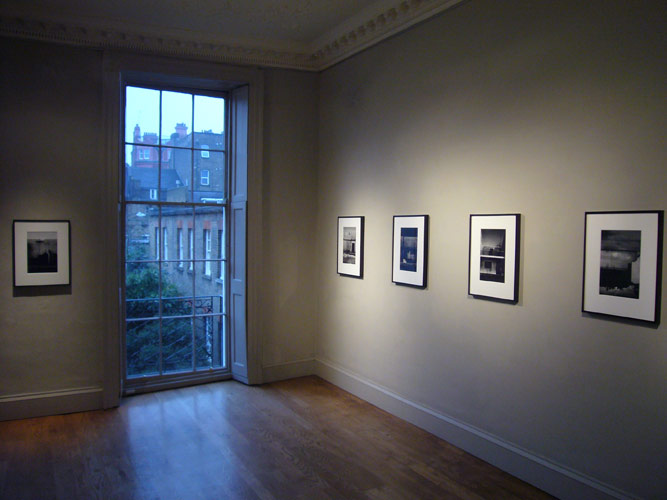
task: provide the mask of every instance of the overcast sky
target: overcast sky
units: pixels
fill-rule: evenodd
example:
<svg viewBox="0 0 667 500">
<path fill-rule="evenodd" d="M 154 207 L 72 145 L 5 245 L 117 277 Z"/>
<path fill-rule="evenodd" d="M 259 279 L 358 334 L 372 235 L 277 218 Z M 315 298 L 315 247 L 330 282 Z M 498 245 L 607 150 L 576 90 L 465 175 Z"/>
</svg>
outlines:
<svg viewBox="0 0 667 500">
<path fill-rule="evenodd" d="M 126 141 L 131 142 L 135 125 L 139 125 L 142 133 L 149 132 L 158 133 L 160 110 L 160 91 L 127 86 L 126 103 Z M 167 139 L 175 131 L 176 123 L 185 123 L 188 128 L 188 132 L 192 132 L 192 110 L 193 102 L 191 94 L 162 91 L 163 122 L 162 137 Z M 205 96 L 195 96 L 194 102 L 195 112 L 194 118 L 195 122 L 194 128 L 196 132 L 211 130 L 216 133 L 221 133 L 224 129 L 224 99 Z"/>
</svg>

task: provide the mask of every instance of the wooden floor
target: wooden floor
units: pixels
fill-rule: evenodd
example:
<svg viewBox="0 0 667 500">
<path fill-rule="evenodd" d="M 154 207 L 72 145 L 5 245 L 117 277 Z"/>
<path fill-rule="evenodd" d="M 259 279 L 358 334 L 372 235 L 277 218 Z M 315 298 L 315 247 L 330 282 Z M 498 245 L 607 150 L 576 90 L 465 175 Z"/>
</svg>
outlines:
<svg viewBox="0 0 667 500">
<path fill-rule="evenodd" d="M 6 422 L 0 422 L 0 498 L 8 500 L 39 499 L 145 499 L 149 500 L 242 499 L 546 499 L 552 497 L 469 455 L 430 434 L 392 416 L 318 378 L 308 377 L 251 388 L 231 381 L 126 398 L 118 409 Z"/>
</svg>

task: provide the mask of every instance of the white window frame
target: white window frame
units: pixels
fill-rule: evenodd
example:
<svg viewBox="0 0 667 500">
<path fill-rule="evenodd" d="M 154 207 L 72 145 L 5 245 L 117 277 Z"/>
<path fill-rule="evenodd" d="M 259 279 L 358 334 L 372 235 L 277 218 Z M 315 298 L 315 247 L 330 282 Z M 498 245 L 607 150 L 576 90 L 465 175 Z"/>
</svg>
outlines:
<svg viewBox="0 0 667 500">
<path fill-rule="evenodd" d="M 217 235 L 218 257 L 219 261 L 218 262 L 218 274 L 217 279 L 223 281 L 224 281 L 224 250 L 223 246 L 224 242 L 224 229 L 218 229 Z"/>
<path fill-rule="evenodd" d="M 209 186 L 210 184 L 210 170 L 208 169 L 202 169 L 200 172 L 200 184 L 203 186 Z"/>
<path fill-rule="evenodd" d="M 182 270 L 183 268 L 183 253 L 184 249 L 183 244 L 183 229 L 180 227 L 178 227 L 176 236 L 177 240 L 177 252 L 178 268 Z"/>
<path fill-rule="evenodd" d="M 194 88 L 211 88 L 208 82 L 214 82 L 231 95 L 228 120 L 234 124 L 227 129 L 239 131 L 232 137 L 226 136 L 231 165 L 228 196 L 232 207 L 228 215 L 226 274 L 229 278 L 230 298 L 236 305 L 230 308 L 230 318 L 237 318 L 228 327 L 232 346 L 226 346 L 232 377 L 240 382 L 253 384 L 262 383 L 262 372 L 260 360 L 260 329 L 263 314 L 258 291 L 262 274 L 262 180 L 264 75 L 261 69 L 222 65 L 199 61 L 165 63 L 151 55 L 128 54 L 110 51 L 104 58 L 105 133 L 112 139 L 105 164 L 108 178 L 119 182 L 108 182 L 106 234 L 112 251 L 119 262 L 124 258 L 124 244 L 117 244 L 119 238 L 124 238 L 124 210 L 119 211 L 117 201 L 123 197 L 123 178 L 118 176 L 119 166 L 124 169 L 124 144 L 125 127 L 123 115 L 117 111 L 124 106 L 123 88 L 130 80 L 147 79 L 146 85 L 157 84 L 184 86 L 191 82 Z M 124 307 L 111 307 L 105 337 L 106 346 L 103 388 L 104 408 L 118 405 L 119 395 L 125 393 L 119 374 L 124 373 L 124 353 L 117 325 L 124 320 Z M 122 304 L 124 300 L 124 275 L 120 267 L 108 266 L 105 294 L 111 304 L 115 303 L 120 285 Z"/>
<path fill-rule="evenodd" d="M 138 389 L 149 390 L 182 384 L 186 381 L 211 381 L 232 376 L 230 349 L 229 308 L 227 304 L 229 293 L 227 287 L 208 289 L 197 279 L 204 278 L 211 279 L 212 233 L 209 227 L 204 232 L 203 258 L 197 258 L 199 254 L 196 232 L 200 231 L 198 224 L 207 217 L 211 206 L 193 196 L 190 200 L 135 200 L 122 189 L 120 202 L 121 226 L 125 234 L 127 207 L 137 204 L 144 204 L 147 210 L 153 207 L 157 220 L 155 231 L 155 256 L 150 256 L 148 260 L 136 261 L 123 254 L 122 258 L 125 263 L 131 264 L 145 262 L 158 271 L 157 290 L 144 297 L 133 297 L 123 305 L 134 306 L 136 300 L 155 301 L 153 293 L 157 293 L 161 305 L 154 314 L 149 308 L 146 317 L 123 317 L 124 347 L 122 385 L 132 393 Z M 173 277 L 166 275 L 171 267 L 162 265 L 177 259 L 177 266 L 183 266 L 184 235 L 178 219 L 174 219 L 174 214 L 182 214 L 184 210 L 193 214 L 188 229 L 189 266 L 191 271 L 186 279 L 191 282 L 190 290 L 183 288 L 181 300 L 185 306 L 189 303 L 192 313 L 179 309 L 175 318 L 182 320 L 190 320 L 192 340 L 192 356 L 187 355 L 185 366 L 170 366 L 167 356 L 169 345 L 163 342 L 163 336 L 170 334 L 169 323 L 164 324 L 163 319 L 171 320 L 174 311 L 164 307 L 163 284 L 171 281 Z M 158 326 L 157 340 L 159 347 L 155 369 L 148 367 L 149 372 L 144 374 L 128 367 L 134 367 L 127 351 L 128 343 L 134 339 L 131 335 L 135 328 L 141 328 L 143 323 Z M 197 95 L 207 95 L 223 98 L 225 103 L 224 130 L 229 130 L 229 93 L 225 90 L 203 90 L 198 87 L 154 85 L 147 83 L 123 82 L 123 89 L 134 87 L 143 87 L 159 93 L 160 115 L 162 114 L 163 92 L 180 91 L 189 94 L 194 102 Z M 202 360 L 197 354 L 201 346 L 214 346 L 210 326 L 215 322 L 221 322 L 223 336 L 215 344 L 216 353 L 209 353 L 212 360 L 215 356 L 215 365 L 199 365 Z M 224 221 L 229 220 L 225 215 L 230 208 L 230 194 L 226 192 L 215 208 Z M 206 343 L 202 345 L 198 333 L 199 318 L 203 318 L 206 325 Z M 195 262 L 202 262 L 206 273 L 203 277 L 195 272 Z M 132 139 L 123 137 L 121 151 L 128 151 Z M 121 279 L 122 298 L 124 301 L 126 279 Z M 163 157 L 161 144 L 155 147 L 158 157 Z M 205 181 L 210 182 L 211 170 L 204 171 Z M 226 178 L 221 181 L 225 189 L 230 185 L 230 180 Z M 198 149 L 193 145 L 187 148 L 193 156 Z M 229 149 L 229 140 L 220 149 L 226 153 Z M 230 168 L 227 164 L 221 174 L 230 175 Z M 162 172 L 158 170 L 158 186 L 161 182 Z M 124 158 L 120 161 L 122 170 L 127 163 Z M 202 218 L 197 216 L 199 209 L 204 209 Z M 170 240 L 170 228 L 176 230 Z M 197 110 L 195 106 L 192 110 L 193 118 Z M 167 296 L 165 300 L 176 300 Z M 160 193 L 156 189 L 151 194 Z M 126 271 L 130 266 L 122 266 Z"/>
<path fill-rule="evenodd" d="M 211 229 L 203 229 L 204 251 L 204 275 L 210 278 L 211 274 L 211 251 L 212 247 L 211 236 Z"/>
<path fill-rule="evenodd" d="M 188 228 L 188 248 L 189 252 L 188 256 L 189 262 L 188 267 L 188 271 L 192 272 L 194 263 L 194 232 L 193 228 Z"/>
<path fill-rule="evenodd" d="M 149 199 L 152 200 L 157 200 L 158 198 L 158 189 L 156 188 L 150 188 L 149 191 Z"/>
<path fill-rule="evenodd" d="M 207 145 L 201 145 L 201 157 L 204 158 L 210 158 L 209 146 Z"/>
</svg>

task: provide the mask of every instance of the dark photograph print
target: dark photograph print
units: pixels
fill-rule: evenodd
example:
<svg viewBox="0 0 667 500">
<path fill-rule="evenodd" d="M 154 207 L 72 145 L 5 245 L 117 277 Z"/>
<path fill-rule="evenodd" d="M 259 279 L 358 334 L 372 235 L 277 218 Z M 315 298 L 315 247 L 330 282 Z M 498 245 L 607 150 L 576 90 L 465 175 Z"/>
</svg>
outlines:
<svg viewBox="0 0 667 500">
<path fill-rule="evenodd" d="M 601 230 L 600 278 L 600 286 L 599 293 L 603 295 L 609 295 L 635 299 L 639 298 L 641 231 L 637 230 Z"/>
<path fill-rule="evenodd" d="M 414 227 L 401 227 L 400 246 L 400 270 L 414 272 L 417 270 L 417 260 L 418 228 Z"/>
<path fill-rule="evenodd" d="M 469 243 L 468 278 L 468 293 L 476 298 L 480 298 L 496 300 L 514 304 L 518 303 L 519 285 L 519 267 L 521 214 L 517 213 L 507 214 L 470 214 Z"/>
<path fill-rule="evenodd" d="M 42 232 L 27 232 L 27 273 L 58 273 L 57 242 L 57 232 L 46 231 Z"/>
<path fill-rule="evenodd" d="M 356 249 L 357 245 L 356 232 L 356 227 L 343 227 L 343 262 L 347 264 L 356 264 Z"/>
<path fill-rule="evenodd" d="M 505 249 L 506 229 L 481 229 L 480 258 L 480 280 L 496 282 L 501 283 L 505 283 Z"/>
<path fill-rule="evenodd" d="M 611 316 L 646 322 L 656 325 L 660 324 L 661 304 L 662 300 L 661 289 L 664 217 L 664 210 L 640 211 L 602 212 L 585 212 L 584 268 L 582 302 L 582 312 Z"/>
<path fill-rule="evenodd" d="M 399 285 L 421 288 L 426 288 L 427 251 L 428 245 L 428 215 L 394 215 L 393 220 L 392 243 L 392 282 Z"/>
<path fill-rule="evenodd" d="M 337 220 L 337 273 L 344 276 L 349 276 L 361 279 L 363 277 L 364 245 L 364 216 L 339 216 Z"/>
</svg>

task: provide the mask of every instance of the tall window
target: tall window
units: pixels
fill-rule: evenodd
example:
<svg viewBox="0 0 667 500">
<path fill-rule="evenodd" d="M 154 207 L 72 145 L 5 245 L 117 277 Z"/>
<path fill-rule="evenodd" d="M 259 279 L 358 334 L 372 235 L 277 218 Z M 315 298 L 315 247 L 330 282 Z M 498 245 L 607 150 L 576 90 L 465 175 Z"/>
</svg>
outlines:
<svg viewBox="0 0 667 500">
<path fill-rule="evenodd" d="M 122 207 L 125 235 L 125 388 L 158 386 L 190 380 L 205 380 L 228 372 L 227 347 L 227 299 L 228 281 L 225 275 L 216 276 L 224 285 L 210 279 L 213 268 L 222 269 L 224 252 L 212 253 L 212 228 L 224 228 L 229 202 L 227 191 L 229 170 L 226 143 L 226 119 L 228 107 L 226 94 L 128 84 L 125 88 L 125 156 L 123 160 L 125 185 Z M 154 245 L 137 235 L 150 234 L 151 226 L 154 230 Z M 200 168 L 201 158 L 206 158 L 206 170 Z M 151 162 L 133 162 L 140 159 L 154 158 Z M 187 244 L 184 240 L 183 227 L 187 228 Z M 207 182 L 191 182 L 198 177 Z M 227 243 L 221 240 L 218 245 L 223 248 Z M 204 235 L 200 241 L 194 235 Z"/>
<path fill-rule="evenodd" d="M 204 229 L 203 237 L 204 241 L 204 272 L 205 276 L 211 276 L 211 229 Z"/>
<path fill-rule="evenodd" d="M 165 226 L 163 229 L 163 239 L 162 237 L 163 249 L 162 260 L 165 261 L 169 260 L 168 259 L 168 249 L 169 247 L 168 242 L 167 229 Z"/>
<path fill-rule="evenodd" d="M 188 266 L 188 271 L 192 272 L 194 263 L 193 264 L 194 254 L 194 236 L 193 229 L 189 227 L 188 232 L 188 257 L 189 261 Z"/>
<path fill-rule="evenodd" d="M 183 262 L 184 258 L 183 249 L 183 230 L 179 227 L 177 230 L 176 240 L 177 251 L 178 269 L 181 270 L 183 269 Z"/>
</svg>

